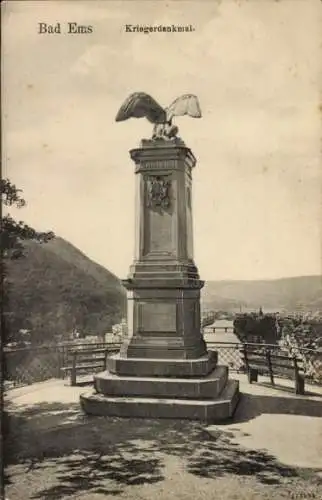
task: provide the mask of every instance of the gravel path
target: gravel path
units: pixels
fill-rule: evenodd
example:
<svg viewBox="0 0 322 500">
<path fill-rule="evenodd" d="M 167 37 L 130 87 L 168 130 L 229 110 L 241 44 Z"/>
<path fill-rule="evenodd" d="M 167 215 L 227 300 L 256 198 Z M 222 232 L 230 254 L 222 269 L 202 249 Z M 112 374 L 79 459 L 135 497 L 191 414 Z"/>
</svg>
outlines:
<svg viewBox="0 0 322 500">
<path fill-rule="evenodd" d="M 322 500 L 322 447 L 322 390 L 314 389 L 314 394 L 296 398 L 289 390 L 293 386 L 283 381 L 284 390 L 276 390 L 259 384 L 249 385 L 240 377 L 243 396 L 233 421 L 225 425 L 205 426 L 197 422 L 164 420 L 125 419 L 83 416 L 79 409 L 78 398 L 85 388 L 73 388 L 55 380 L 8 392 L 6 428 L 7 494 L 10 500 L 41 499 L 105 499 L 148 500 L 155 499 L 204 500 L 208 499 L 225 500 L 315 499 Z"/>
</svg>

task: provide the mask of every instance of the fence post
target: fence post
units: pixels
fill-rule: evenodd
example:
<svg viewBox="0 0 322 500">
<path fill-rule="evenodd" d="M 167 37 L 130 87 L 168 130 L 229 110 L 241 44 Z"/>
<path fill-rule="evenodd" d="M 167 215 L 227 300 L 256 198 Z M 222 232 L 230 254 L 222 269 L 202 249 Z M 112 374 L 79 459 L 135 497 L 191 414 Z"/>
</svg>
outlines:
<svg viewBox="0 0 322 500">
<path fill-rule="evenodd" d="M 62 345 L 61 348 L 62 364 L 62 366 L 66 366 L 67 359 L 65 345 Z"/>
<path fill-rule="evenodd" d="M 257 382 L 257 378 L 258 379 L 256 371 L 254 373 L 254 370 L 252 371 L 249 366 L 247 352 L 247 348 L 246 344 L 245 343 L 243 347 L 243 351 L 242 351 L 244 356 L 245 366 L 248 379 L 248 382 L 251 383 L 254 381 Z"/>
<path fill-rule="evenodd" d="M 72 354 L 72 361 L 71 378 L 71 386 L 76 386 L 76 363 L 77 355 L 76 351 L 73 351 Z"/>
<path fill-rule="evenodd" d="M 269 371 L 270 379 L 272 385 L 275 385 L 274 380 L 272 365 L 271 358 L 270 350 L 268 348 L 266 351 L 266 355 L 268 367 Z"/>
<path fill-rule="evenodd" d="M 248 373 L 248 380 L 250 384 L 253 382 L 258 382 L 258 370 L 253 368 L 249 368 Z"/>
<path fill-rule="evenodd" d="M 295 355 L 293 358 L 293 359 L 295 375 L 295 393 L 299 395 L 304 395 L 305 393 L 305 388 L 304 390 L 305 382 L 305 376 L 300 374 L 299 372 L 299 368 L 297 364 L 297 359 Z"/>
<path fill-rule="evenodd" d="M 107 368 L 107 359 L 109 354 L 109 350 L 110 349 L 106 348 L 105 353 L 105 371 Z"/>
<path fill-rule="evenodd" d="M 60 346 L 58 346 L 56 347 L 57 361 L 57 378 L 62 378 L 61 375 L 61 368 L 63 365 L 62 366 L 61 351 Z"/>
</svg>

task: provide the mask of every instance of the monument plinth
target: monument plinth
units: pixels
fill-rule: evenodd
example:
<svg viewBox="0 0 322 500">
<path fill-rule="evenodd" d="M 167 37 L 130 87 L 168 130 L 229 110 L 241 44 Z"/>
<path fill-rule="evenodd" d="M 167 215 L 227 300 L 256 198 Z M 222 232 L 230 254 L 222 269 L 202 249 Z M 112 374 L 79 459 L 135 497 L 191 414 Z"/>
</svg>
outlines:
<svg viewBox="0 0 322 500">
<path fill-rule="evenodd" d="M 140 148 L 131 150 L 130 154 L 135 166 L 136 183 L 135 222 L 135 253 L 128 277 L 123 283 L 127 291 L 128 310 L 127 314 L 128 334 L 118 354 L 107 358 L 106 371 L 94 376 L 95 392 L 81 396 L 81 405 L 86 413 L 130 417 L 158 417 L 198 419 L 208 421 L 219 420 L 231 416 L 238 401 L 239 389 L 238 382 L 229 380 L 227 366 L 217 366 L 217 352 L 208 351 L 201 332 L 200 303 L 200 291 L 205 283 L 200 280 L 193 253 L 192 182 L 192 171 L 197 162 L 190 149 L 177 137 L 170 137 L 172 128 L 168 129 L 157 130 L 152 140 L 142 140 Z"/>
<path fill-rule="evenodd" d="M 198 271 L 193 260 L 191 190 L 191 171 L 195 164 L 195 159 L 190 150 L 181 143 L 169 141 L 151 141 L 143 141 L 142 147 L 131 151 L 131 156 L 136 168 L 136 246 L 135 257 L 128 279 L 122 282 L 128 291 L 128 339 L 121 349 L 121 356 L 129 358 L 178 359 L 196 359 L 206 354 L 206 346 L 200 331 L 200 290 L 204 283 L 199 278 Z"/>
</svg>

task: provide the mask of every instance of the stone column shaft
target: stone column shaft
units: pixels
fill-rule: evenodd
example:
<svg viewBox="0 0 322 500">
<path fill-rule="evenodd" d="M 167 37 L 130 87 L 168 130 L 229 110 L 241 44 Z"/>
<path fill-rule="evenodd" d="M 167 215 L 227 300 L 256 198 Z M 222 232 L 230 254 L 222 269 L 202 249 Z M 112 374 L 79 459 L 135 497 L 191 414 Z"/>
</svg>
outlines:
<svg viewBox="0 0 322 500">
<path fill-rule="evenodd" d="M 192 193 L 192 180 L 191 173 L 196 161 L 191 151 L 180 141 L 142 141 L 142 147 L 131 151 L 131 158 L 135 162 L 136 182 L 136 228 L 135 257 L 127 280 L 123 282 L 128 291 L 128 324 L 129 336 L 121 350 L 121 356 L 126 357 L 169 359 L 194 359 L 206 354 L 206 348 L 200 330 L 200 290 L 203 285 L 193 260 Z"/>
</svg>

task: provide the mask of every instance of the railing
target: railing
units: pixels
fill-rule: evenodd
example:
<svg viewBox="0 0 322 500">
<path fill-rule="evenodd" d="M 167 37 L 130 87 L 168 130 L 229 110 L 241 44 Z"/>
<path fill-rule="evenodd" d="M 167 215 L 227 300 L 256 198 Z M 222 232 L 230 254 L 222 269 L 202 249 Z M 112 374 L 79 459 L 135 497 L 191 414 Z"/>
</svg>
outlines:
<svg viewBox="0 0 322 500">
<path fill-rule="evenodd" d="M 4 348 L 4 354 L 3 358 L 4 364 L 3 370 L 5 383 L 5 387 L 12 387 L 28 385 L 37 382 L 48 380 L 52 378 L 62 378 L 63 374 L 61 368 L 71 362 L 71 350 L 82 350 L 88 348 L 103 348 L 114 350 L 120 347 L 120 343 L 111 343 L 101 342 L 99 343 L 71 343 L 54 346 L 34 347 L 8 349 Z"/>
<path fill-rule="evenodd" d="M 256 347 L 256 349 L 270 350 L 273 354 L 284 354 L 295 355 L 301 359 L 306 381 L 322 385 L 322 352 L 311 349 L 301 348 L 293 348 L 292 352 L 284 347 L 276 344 L 269 344 L 247 343 L 247 346 L 248 345 Z M 246 343 L 214 342 L 207 342 L 208 349 L 212 349 L 218 351 L 218 364 L 227 365 L 231 371 L 241 372 L 245 371 L 242 349 L 246 344 Z"/>
<path fill-rule="evenodd" d="M 5 387 L 12 387 L 31 384 L 37 382 L 44 381 L 53 378 L 62 378 L 62 373 L 61 368 L 70 362 L 70 355 L 71 351 L 76 349 L 97 348 L 106 348 L 112 351 L 119 350 L 120 343 L 112 343 L 100 342 L 102 343 L 78 344 L 73 343 L 66 345 L 40 347 L 32 347 L 10 350 L 5 348 L 4 357 L 4 371 Z M 207 342 L 208 349 L 212 349 L 218 351 L 218 360 L 219 364 L 227 365 L 231 371 L 244 372 L 244 364 L 241 351 L 244 343 L 220 342 Z M 296 355 L 302 358 L 305 376 L 307 381 L 311 381 L 322 385 L 322 352 L 301 348 L 296 348 Z M 258 344 L 250 344 L 260 348 L 269 349 L 273 352 L 290 352 L 278 345 Z"/>
<path fill-rule="evenodd" d="M 210 341 L 206 343 L 208 349 L 217 351 L 218 355 L 218 364 L 223 365 L 227 365 L 230 370 L 239 372 L 243 371 L 244 364 L 242 358 L 241 350 L 242 344 L 238 343 L 226 342 L 212 342 Z"/>
<path fill-rule="evenodd" d="M 221 331 L 230 332 L 234 330 L 234 327 L 232 326 L 214 326 L 216 327 L 208 328 L 208 330 L 212 330 L 212 333 L 215 333 L 217 331 Z"/>
<path fill-rule="evenodd" d="M 62 352 L 59 347 L 50 346 L 46 347 L 20 348 L 12 350 L 4 350 L 4 365 L 3 369 L 4 377 L 4 381 L 14 386 L 21 385 L 28 385 L 37 382 L 60 377 L 60 362 L 62 356 Z"/>
<path fill-rule="evenodd" d="M 66 366 L 70 362 L 71 358 L 71 352 L 77 350 L 92 349 L 109 348 L 114 349 L 120 347 L 120 343 L 114 342 L 105 342 L 101 341 L 103 342 L 91 343 L 73 342 L 61 344 L 59 347 L 60 351 L 59 367 L 59 371 L 62 366 Z"/>
<path fill-rule="evenodd" d="M 222 342 L 213 342 L 209 341 L 207 344 L 208 349 L 212 349 L 218 351 L 218 364 L 227 365 L 231 371 L 244 372 L 244 362 L 243 357 L 242 350 L 246 343 Z M 281 347 L 275 344 L 271 344 L 247 343 L 247 345 L 255 346 L 260 349 L 264 348 L 272 351 L 277 352 L 281 351 Z"/>
</svg>

